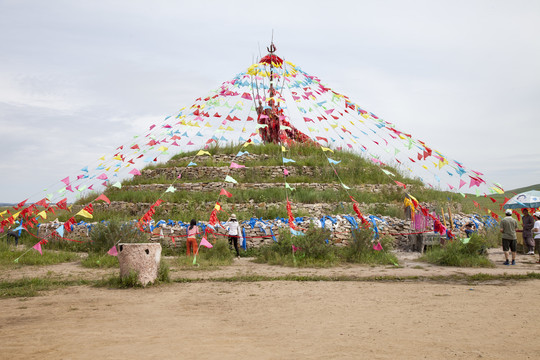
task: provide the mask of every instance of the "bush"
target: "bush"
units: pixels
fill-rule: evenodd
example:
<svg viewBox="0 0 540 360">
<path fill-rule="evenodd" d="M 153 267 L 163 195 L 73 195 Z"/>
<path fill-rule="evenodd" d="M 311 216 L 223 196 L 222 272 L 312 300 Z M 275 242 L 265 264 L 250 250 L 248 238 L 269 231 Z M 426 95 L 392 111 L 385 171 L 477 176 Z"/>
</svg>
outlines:
<svg viewBox="0 0 540 360">
<path fill-rule="evenodd" d="M 351 235 L 351 240 L 348 246 L 344 248 L 341 253 L 346 261 L 352 263 L 377 264 L 389 264 L 397 265 L 397 257 L 388 251 L 392 249 L 394 240 L 392 237 L 386 236 L 377 240 L 382 244 L 383 250 L 379 251 L 373 249 L 373 230 L 363 228 L 361 229 L 353 229 Z"/>
<path fill-rule="evenodd" d="M 465 244 L 458 240 L 451 241 L 440 247 L 435 247 L 432 249 L 427 251 L 420 259 L 437 265 L 463 267 L 494 267 L 493 263 L 487 258 L 487 243 L 485 239 L 477 234 L 472 234 L 468 243 Z"/>
<path fill-rule="evenodd" d="M 99 253 L 108 251 L 113 246 L 120 242 L 131 243 L 135 243 L 148 242 L 149 238 L 149 234 L 142 232 L 136 228 L 134 224 L 121 222 L 119 221 L 113 220 L 107 223 L 98 223 L 97 225 L 93 226 L 90 232 L 90 239 L 88 251 Z"/>
<path fill-rule="evenodd" d="M 303 236 L 294 236 L 284 229 L 280 234 L 279 241 L 268 246 L 262 247 L 257 255 L 257 262 L 267 263 L 276 265 L 297 266 L 307 266 L 324 267 L 334 265 L 340 261 L 336 254 L 336 248 L 330 244 L 331 231 L 324 229 L 319 229 L 314 227 L 310 227 Z M 297 251 L 293 252 L 293 244 Z"/>
</svg>

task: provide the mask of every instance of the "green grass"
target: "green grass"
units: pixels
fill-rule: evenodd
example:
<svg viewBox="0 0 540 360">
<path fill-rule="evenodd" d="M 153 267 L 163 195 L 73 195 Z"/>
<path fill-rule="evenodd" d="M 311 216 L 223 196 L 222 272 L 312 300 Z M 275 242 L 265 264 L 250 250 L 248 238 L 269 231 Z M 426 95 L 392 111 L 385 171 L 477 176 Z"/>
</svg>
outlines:
<svg viewBox="0 0 540 360">
<path fill-rule="evenodd" d="M 31 249 L 27 252 L 24 250 L 15 250 L 15 248 L 8 245 L 6 243 L 0 242 L 0 266 L 5 267 L 14 267 L 28 265 L 51 265 L 66 262 L 72 262 L 80 259 L 80 257 L 77 253 L 62 251 L 51 251 L 46 248 L 47 245 L 42 245 L 42 256 L 37 250 Z M 17 263 L 14 262 L 18 257 L 19 259 Z"/>
<path fill-rule="evenodd" d="M 119 263 L 117 257 L 109 255 L 105 253 L 100 254 L 98 253 L 89 253 L 88 257 L 81 261 L 81 266 L 89 268 L 119 268 Z"/>
<path fill-rule="evenodd" d="M 229 247 L 228 240 L 217 240 L 213 247 L 209 249 L 205 247 L 200 248 L 197 256 L 195 266 L 193 263 L 193 256 L 180 255 L 177 260 L 175 265 L 181 269 L 200 270 L 205 270 L 218 268 L 222 266 L 227 266 L 232 264 L 234 259 L 235 253 Z"/>
<path fill-rule="evenodd" d="M 46 291 L 69 286 L 89 285 L 92 282 L 80 279 L 68 280 L 58 280 L 47 278 L 24 278 L 19 280 L 9 281 L 0 281 L 0 298 L 23 297 L 33 297 L 39 295 L 39 292 Z"/>
<path fill-rule="evenodd" d="M 426 252 L 420 259 L 420 260 L 435 264 L 444 266 L 467 267 L 494 267 L 494 264 L 488 259 L 486 249 L 488 247 L 485 239 L 476 234 L 473 234 L 470 239 L 469 243 L 465 244 L 458 240 L 447 242 L 444 246 L 434 247 Z"/>
</svg>

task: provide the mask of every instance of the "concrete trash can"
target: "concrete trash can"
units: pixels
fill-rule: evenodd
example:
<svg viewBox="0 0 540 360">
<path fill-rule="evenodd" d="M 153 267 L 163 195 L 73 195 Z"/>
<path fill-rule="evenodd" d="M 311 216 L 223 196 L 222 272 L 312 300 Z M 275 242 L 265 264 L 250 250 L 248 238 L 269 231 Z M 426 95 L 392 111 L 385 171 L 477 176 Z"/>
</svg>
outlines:
<svg viewBox="0 0 540 360">
<path fill-rule="evenodd" d="M 138 281 L 144 286 L 155 281 L 157 279 L 161 257 L 162 248 L 160 243 L 120 243 L 118 246 L 118 258 L 120 269 L 120 277 L 123 278 L 129 275 L 130 271 L 136 271 L 138 274 Z"/>
</svg>

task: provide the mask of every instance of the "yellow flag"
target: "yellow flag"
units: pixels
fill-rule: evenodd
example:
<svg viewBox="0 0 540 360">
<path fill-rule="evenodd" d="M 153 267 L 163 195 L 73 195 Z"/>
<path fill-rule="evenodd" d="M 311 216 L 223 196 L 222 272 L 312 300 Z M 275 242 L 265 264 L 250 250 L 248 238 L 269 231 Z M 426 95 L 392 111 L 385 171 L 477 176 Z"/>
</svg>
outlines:
<svg viewBox="0 0 540 360">
<path fill-rule="evenodd" d="M 116 156 L 112 158 L 114 159 L 112 160 L 120 160 L 121 162 L 122 158 L 120 156 Z"/>
<path fill-rule="evenodd" d="M 286 152 L 287 151 L 285 147 L 283 146 L 281 146 L 282 150 L 282 152 Z"/>
<path fill-rule="evenodd" d="M 199 151 L 197 154 L 197 156 L 201 156 L 206 154 L 207 155 L 211 156 L 211 155 L 208 151 L 200 150 Z"/>
<path fill-rule="evenodd" d="M 334 153 L 334 151 L 332 149 L 324 147 L 321 146 L 321 149 L 326 152 L 326 151 L 330 151 L 330 152 Z"/>
<path fill-rule="evenodd" d="M 20 213 L 21 212 L 18 212 L 13 215 L 13 219 L 17 219 Z"/>
<path fill-rule="evenodd" d="M 46 219 L 47 219 L 47 216 L 46 211 L 41 211 L 41 212 L 36 215 L 43 217 L 41 218 Z"/>
<path fill-rule="evenodd" d="M 103 156 L 98 159 L 99 160 L 105 161 L 105 156 Z"/>
<path fill-rule="evenodd" d="M 76 214 L 74 215 L 78 215 L 88 218 L 93 218 L 93 215 L 91 214 L 87 211 L 83 209 Z"/>
<path fill-rule="evenodd" d="M 221 207 L 219 203 L 216 203 L 215 207 L 214 208 L 215 210 L 220 211 L 221 211 Z"/>
</svg>

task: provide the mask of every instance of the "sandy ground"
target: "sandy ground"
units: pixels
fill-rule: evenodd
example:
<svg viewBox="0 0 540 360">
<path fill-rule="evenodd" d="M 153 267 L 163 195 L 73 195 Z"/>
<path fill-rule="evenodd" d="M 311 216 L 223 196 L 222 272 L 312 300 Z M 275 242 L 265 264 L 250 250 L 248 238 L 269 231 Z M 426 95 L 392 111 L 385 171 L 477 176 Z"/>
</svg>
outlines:
<svg viewBox="0 0 540 360">
<path fill-rule="evenodd" d="M 293 269 L 255 264 L 241 258 L 232 266 L 210 271 L 179 270 L 172 273 L 174 278 L 205 278 L 205 282 L 179 283 L 143 289 L 118 290 L 87 287 L 71 287 L 44 293 L 36 298 L 0 299 L 0 359 L 319 359 L 504 359 L 540 359 L 540 306 L 540 280 L 520 281 L 499 281 L 488 284 L 467 284 L 418 281 L 396 282 L 296 282 L 282 281 L 240 282 L 215 282 L 210 278 L 254 274 L 273 276 L 290 274 L 323 275 L 350 275 L 365 277 L 386 275 L 419 276 L 483 273 L 490 274 L 540 272 L 540 265 L 534 264 L 533 257 L 520 256 L 515 267 L 502 266 L 502 252 L 495 250 L 489 255 L 498 260 L 497 267 L 492 269 L 442 268 L 415 261 L 416 254 L 400 253 L 401 268 L 353 266 L 326 269 Z M 6 280 L 27 276 L 75 277 L 98 278 L 118 270 L 100 270 L 84 269 L 74 263 L 2 272 L 1 279 Z"/>
</svg>

